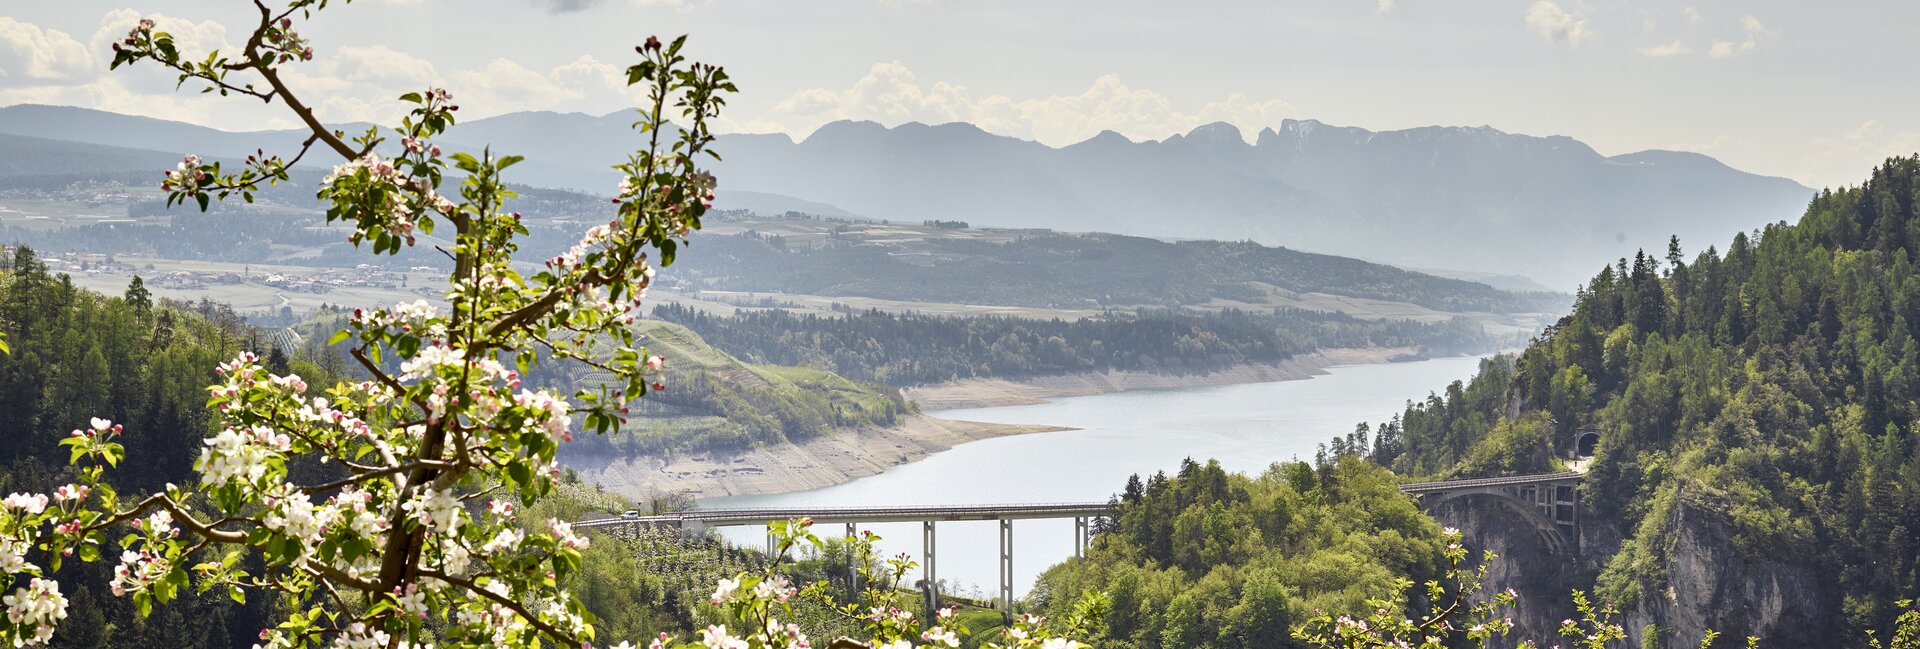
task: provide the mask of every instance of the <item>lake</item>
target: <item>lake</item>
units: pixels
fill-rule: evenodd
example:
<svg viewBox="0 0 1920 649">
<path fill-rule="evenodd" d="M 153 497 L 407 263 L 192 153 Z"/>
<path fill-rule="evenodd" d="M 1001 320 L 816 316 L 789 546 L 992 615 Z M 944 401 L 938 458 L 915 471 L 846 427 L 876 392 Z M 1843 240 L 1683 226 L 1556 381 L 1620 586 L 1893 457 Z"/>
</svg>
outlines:
<svg viewBox="0 0 1920 649">
<path fill-rule="evenodd" d="M 1024 503 L 1104 501 L 1121 490 L 1129 475 L 1176 470 L 1183 458 L 1216 459 L 1229 471 L 1257 473 L 1275 462 L 1312 458 L 1319 443 L 1351 432 L 1359 421 L 1377 424 L 1400 412 L 1409 399 L 1422 399 L 1453 381 L 1472 377 L 1480 358 L 1455 357 L 1412 362 L 1337 367 L 1314 379 L 1174 390 L 1136 391 L 1057 399 L 1038 405 L 934 411 L 927 414 L 947 419 L 1067 426 L 1077 430 L 1004 437 L 968 443 L 881 474 L 822 489 L 774 495 L 702 499 L 701 508 Z M 992 596 L 998 591 L 998 530 L 994 521 L 938 523 L 939 578 L 948 584 L 945 591 Z M 1016 593 L 1024 594 L 1043 570 L 1072 555 L 1072 520 L 1030 520 L 1014 522 Z M 919 556 L 922 536 L 919 523 L 864 525 L 882 536 L 881 557 L 906 551 Z M 763 527 L 724 528 L 730 541 L 748 547 L 765 547 Z M 825 525 L 817 533 L 844 534 L 841 525 Z"/>
</svg>

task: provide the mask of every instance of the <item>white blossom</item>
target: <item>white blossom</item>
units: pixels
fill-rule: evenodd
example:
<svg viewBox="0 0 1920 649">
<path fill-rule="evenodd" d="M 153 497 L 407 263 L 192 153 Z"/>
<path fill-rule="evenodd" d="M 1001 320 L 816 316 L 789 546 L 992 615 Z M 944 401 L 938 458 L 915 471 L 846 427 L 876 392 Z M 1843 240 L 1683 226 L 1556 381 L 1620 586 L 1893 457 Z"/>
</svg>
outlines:
<svg viewBox="0 0 1920 649">
<path fill-rule="evenodd" d="M 59 583 L 47 579 L 33 578 L 26 587 L 17 589 L 0 600 L 7 608 L 7 619 L 17 627 L 32 630 L 32 637 L 20 636 L 13 641 L 16 647 L 33 644 L 43 644 L 50 640 L 59 621 L 67 617 L 67 601 L 59 591 Z"/>
<path fill-rule="evenodd" d="M 20 493 L 16 492 L 7 496 L 4 500 L 0 500 L 0 504 L 9 509 L 18 510 L 30 515 L 38 515 L 44 511 L 48 503 L 48 497 L 43 494 Z"/>
</svg>

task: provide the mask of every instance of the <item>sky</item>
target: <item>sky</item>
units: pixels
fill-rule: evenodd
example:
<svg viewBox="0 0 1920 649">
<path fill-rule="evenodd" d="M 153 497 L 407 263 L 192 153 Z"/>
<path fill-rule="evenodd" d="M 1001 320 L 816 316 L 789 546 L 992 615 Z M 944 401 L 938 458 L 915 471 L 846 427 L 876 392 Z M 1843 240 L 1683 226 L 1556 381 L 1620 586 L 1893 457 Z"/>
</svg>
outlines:
<svg viewBox="0 0 1920 649">
<path fill-rule="evenodd" d="M 290 65 L 295 91 L 329 121 L 394 121 L 404 110 L 394 96 L 433 85 L 452 90 L 466 119 L 531 109 L 606 114 L 634 105 L 621 73 L 645 36 L 690 34 L 690 57 L 725 66 L 742 88 L 718 123 L 723 131 L 788 133 L 798 140 L 833 119 L 866 119 L 884 123 L 969 121 L 993 132 L 1060 146 L 1112 129 L 1136 140 L 1158 139 L 1218 120 L 1233 123 L 1247 138 L 1288 118 L 1384 130 L 1433 125 L 1490 126 L 1513 133 L 1572 136 L 1610 156 L 1653 148 L 1702 152 L 1742 169 L 1822 187 L 1858 183 L 1879 160 L 1920 150 L 1920 84 L 1912 83 L 1920 53 L 1920 3 L 1852 0 L 1262 0 L 359 0 L 334 4 L 299 28 L 316 46 L 315 60 Z M 81 106 L 243 130 L 293 126 L 284 108 L 175 90 L 173 78 L 151 68 L 108 72 L 109 46 L 141 17 L 152 17 L 191 53 L 235 46 L 258 15 L 244 0 L 7 0 L 0 4 L 0 105 L 39 103 Z"/>
</svg>

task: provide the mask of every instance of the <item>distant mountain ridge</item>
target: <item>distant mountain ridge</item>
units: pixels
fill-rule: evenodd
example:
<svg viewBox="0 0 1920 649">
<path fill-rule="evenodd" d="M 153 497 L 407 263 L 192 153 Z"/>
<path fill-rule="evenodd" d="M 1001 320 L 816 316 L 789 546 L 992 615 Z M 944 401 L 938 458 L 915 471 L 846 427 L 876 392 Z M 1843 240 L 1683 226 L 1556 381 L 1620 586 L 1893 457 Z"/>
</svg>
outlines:
<svg viewBox="0 0 1920 649">
<path fill-rule="evenodd" d="M 782 134 L 732 134 L 719 142 L 722 203 L 728 190 L 752 192 L 755 209 L 824 204 L 841 212 L 894 220 L 960 220 L 982 225 L 1110 232 L 1172 238 L 1240 239 L 1413 266 L 1529 276 L 1562 290 L 1636 248 L 1662 250 L 1671 233 L 1692 243 L 1798 216 L 1815 192 L 1790 180 L 1747 174 L 1700 154 L 1653 150 L 1606 157 L 1571 137 L 1511 134 L 1491 127 L 1427 127 L 1378 132 L 1305 120 L 1288 120 L 1259 132 L 1251 143 L 1230 123 L 1207 124 L 1164 140 L 1136 142 L 1110 131 L 1063 148 L 992 134 L 970 124 L 884 126 L 871 122 L 834 121 L 799 141 Z M 520 182 L 607 194 L 619 178 L 608 166 L 637 146 L 630 112 L 600 116 L 543 112 L 516 113 L 459 124 L 444 139 L 455 148 L 477 150 L 481 143 L 530 157 L 513 171 Z M 235 134 L 189 125 L 73 108 L 22 105 L 0 109 L 0 132 L 125 147 L 242 157 L 263 144 L 297 145 L 299 134 L 290 131 Z"/>
</svg>

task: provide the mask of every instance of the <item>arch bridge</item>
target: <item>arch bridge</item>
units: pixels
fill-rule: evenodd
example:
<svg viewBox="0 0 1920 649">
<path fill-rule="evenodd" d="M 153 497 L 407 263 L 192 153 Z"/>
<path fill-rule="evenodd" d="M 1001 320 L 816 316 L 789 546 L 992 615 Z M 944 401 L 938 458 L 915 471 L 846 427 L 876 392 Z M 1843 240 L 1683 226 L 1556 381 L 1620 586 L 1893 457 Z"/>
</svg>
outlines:
<svg viewBox="0 0 1920 649">
<path fill-rule="evenodd" d="M 1583 477 L 1582 472 L 1569 471 L 1557 473 L 1403 484 L 1401 490 L 1417 498 L 1422 508 L 1430 510 L 1448 501 L 1471 497 L 1487 497 L 1516 512 L 1534 527 L 1550 550 L 1558 554 L 1577 554 L 1579 539 L 1579 518 L 1578 487 Z"/>
</svg>

